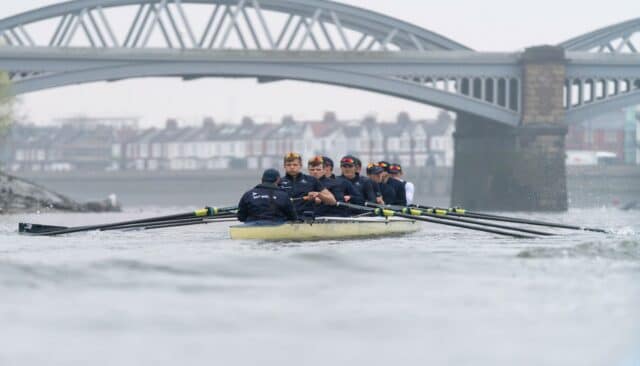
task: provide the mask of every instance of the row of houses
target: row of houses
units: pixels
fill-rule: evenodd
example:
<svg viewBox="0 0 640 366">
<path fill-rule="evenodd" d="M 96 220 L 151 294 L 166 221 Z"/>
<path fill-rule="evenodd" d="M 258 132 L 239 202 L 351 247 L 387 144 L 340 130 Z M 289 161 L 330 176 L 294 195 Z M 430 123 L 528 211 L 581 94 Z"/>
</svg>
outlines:
<svg viewBox="0 0 640 366">
<path fill-rule="evenodd" d="M 238 124 L 218 124 L 208 117 L 198 126 L 183 126 L 175 119 L 167 120 L 163 128 L 138 129 L 135 125 L 120 124 L 116 126 L 97 123 L 95 119 L 84 125 L 76 118 L 73 123 L 65 123 L 58 127 L 25 125 L 14 125 L 3 153 L 6 167 L 13 171 L 128 170 L 189 170 L 243 168 L 258 169 L 280 165 L 283 154 L 289 151 L 296 151 L 307 157 L 326 155 L 336 158 L 348 154 L 359 156 L 364 162 L 384 160 L 398 162 L 407 167 L 434 166 L 451 166 L 453 162 L 453 142 L 454 122 L 448 114 L 442 113 L 434 120 L 413 120 L 405 113 L 400 113 L 395 121 L 381 122 L 372 117 L 351 121 L 339 121 L 333 113 L 326 113 L 321 121 L 297 121 L 287 116 L 278 123 L 259 123 L 247 117 Z"/>
<path fill-rule="evenodd" d="M 320 121 L 297 121 L 287 116 L 278 123 L 260 123 L 246 117 L 238 124 L 216 123 L 210 118 L 205 118 L 199 126 L 185 126 L 173 119 L 167 120 L 162 128 L 139 128 L 137 118 L 72 118 L 60 120 L 57 126 L 14 125 L 4 143 L 0 144 L 0 159 L 6 168 L 13 171 L 47 171 L 190 170 L 242 168 L 258 169 L 280 165 L 282 156 L 289 151 L 299 151 L 303 156 L 326 155 L 336 158 L 348 154 L 359 156 L 364 162 L 386 160 L 401 163 L 404 167 L 449 166 L 453 164 L 454 149 L 453 136 L 455 124 L 446 112 L 431 120 L 412 120 L 408 114 L 401 112 L 394 121 L 378 121 L 371 116 L 361 120 L 339 121 L 334 113 L 328 112 Z M 566 141 L 568 165 L 617 164 L 640 164 L 640 114 L 633 109 L 601 116 L 576 126 L 571 126 Z"/>
<path fill-rule="evenodd" d="M 567 165 L 619 164 L 640 164 L 640 110 L 632 109 L 620 110 L 597 116 L 578 125 L 570 126 L 566 140 L 567 158 Z"/>
</svg>

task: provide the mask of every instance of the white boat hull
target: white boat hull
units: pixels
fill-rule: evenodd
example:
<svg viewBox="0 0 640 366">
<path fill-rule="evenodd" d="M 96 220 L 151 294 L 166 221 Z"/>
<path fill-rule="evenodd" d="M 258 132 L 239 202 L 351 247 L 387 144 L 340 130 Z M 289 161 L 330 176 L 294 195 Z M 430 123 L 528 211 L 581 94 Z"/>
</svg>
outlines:
<svg viewBox="0 0 640 366">
<path fill-rule="evenodd" d="M 421 225 L 415 221 L 393 217 L 385 218 L 381 217 L 357 218 L 322 217 L 310 222 L 290 222 L 273 225 L 266 225 L 244 224 L 231 226 L 229 230 L 231 239 L 240 240 L 246 239 L 253 240 L 278 241 L 304 241 L 327 240 L 346 239 L 403 235 L 418 231 Z"/>
</svg>

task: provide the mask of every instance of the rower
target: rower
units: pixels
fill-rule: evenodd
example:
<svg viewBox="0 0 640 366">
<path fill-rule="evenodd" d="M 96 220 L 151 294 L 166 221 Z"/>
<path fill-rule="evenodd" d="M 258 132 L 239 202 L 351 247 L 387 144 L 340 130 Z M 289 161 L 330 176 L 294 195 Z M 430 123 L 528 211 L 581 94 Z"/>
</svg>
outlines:
<svg viewBox="0 0 640 366">
<path fill-rule="evenodd" d="M 413 202 L 415 187 L 413 183 L 406 181 L 402 179 L 403 175 L 403 171 L 400 164 L 391 164 L 389 168 L 389 173 L 392 179 L 395 179 L 402 183 L 404 187 L 406 202 L 407 205 L 411 205 Z"/>
<path fill-rule="evenodd" d="M 297 218 L 293 205 L 288 194 L 283 190 L 278 187 L 281 179 L 278 171 L 274 169 L 268 169 L 263 172 L 261 183 L 243 195 L 238 205 L 237 217 L 239 221 L 243 222 L 266 223 L 278 223 L 288 221 L 295 221 Z"/>
<path fill-rule="evenodd" d="M 361 193 L 360 190 L 355 187 L 351 181 L 342 176 L 336 177 L 332 172 L 332 168 L 331 170 L 325 169 L 325 177 L 330 178 L 337 180 L 343 193 L 345 198 L 344 202 L 360 205 L 364 204 L 364 198 Z M 326 164 L 333 164 L 332 160 L 326 157 L 323 157 L 323 162 Z"/>
<path fill-rule="evenodd" d="M 326 156 L 322 156 L 324 169 L 324 175 L 328 178 L 335 178 L 335 176 L 333 173 L 334 167 L 334 163 L 332 159 L 330 157 Z"/>
<path fill-rule="evenodd" d="M 300 154 L 294 152 L 290 152 L 284 156 L 284 165 L 286 174 L 281 180 L 279 186 L 288 193 L 290 197 L 294 202 L 294 207 L 299 216 L 307 212 L 313 213 L 315 198 L 319 198 L 322 204 L 333 206 L 336 205 L 336 200 L 332 193 L 321 184 L 316 178 L 302 173 L 302 159 Z"/>
<path fill-rule="evenodd" d="M 406 206 L 406 195 L 404 185 L 397 180 L 396 179 L 392 179 L 389 173 L 391 164 L 385 161 L 381 161 L 377 163 L 383 170 L 382 177 L 382 181 L 380 184 L 383 199 L 386 204 L 393 205 L 397 205 Z"/>
<path fill-rule="evenodd" d="M 355 165 L 357 160 L 358 159 L 350 155 L 346 155 L 340 161 L 340 165 L 342 173 L 340 177 L 350 182 L 359 192 L 364 201 L 367 202 L 376 203 L 376 194 L 375 194 L 372 182 L 367 178 L 356 174 L 356 169 Z"/>
<path fill-rule="evenodd" d="M 322 185 L 332 193 L 337 202 L 348 202 L 352 199 L 349 195 L 345 196 L 345 190 L 344 185 L 349 183 L 345 180 L 332 178 L 326 174 L 331 172 L 328 172 L 325 169 L 324 157 L 320 156 L 316 156 L 308 161 L 308 171 L 311 176 L 319 180 Z M 314 217 L 329 216 L 349 216 L 349 211 L 336 205 L 323 205 L 319 197 L 315 197 Z M 350 190 L 355 190 L 352 185 Z M 358 204 L 362 204 L 361 199 Z"/>
<path fill-rule="evenodd" d="M 380 188 L 380 184 L 382 180 L 382 175 L 383 169 L 374 163 L 370 163 L 367 165 L 366 172 L 368 177 L 372 182 L 375 194 L 376 194 L 376 203 L 380 204 L 384 204 L 384 202 Z"/>
</svg>

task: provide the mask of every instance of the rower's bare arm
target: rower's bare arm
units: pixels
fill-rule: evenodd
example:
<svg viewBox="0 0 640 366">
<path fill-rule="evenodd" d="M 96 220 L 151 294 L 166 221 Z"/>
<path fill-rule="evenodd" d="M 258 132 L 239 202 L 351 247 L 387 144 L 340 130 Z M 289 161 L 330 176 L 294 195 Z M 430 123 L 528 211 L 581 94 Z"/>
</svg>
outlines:
<svg viewBox="0 0 640 366">
<path fill-rule="evenodd" d="M 336 205 L 337 202 L 334 196 L 329 190 L 326 188 L 319 192 L 319 197 L 321 200 L 323 204 L 332 206 Z"/>
</svg>

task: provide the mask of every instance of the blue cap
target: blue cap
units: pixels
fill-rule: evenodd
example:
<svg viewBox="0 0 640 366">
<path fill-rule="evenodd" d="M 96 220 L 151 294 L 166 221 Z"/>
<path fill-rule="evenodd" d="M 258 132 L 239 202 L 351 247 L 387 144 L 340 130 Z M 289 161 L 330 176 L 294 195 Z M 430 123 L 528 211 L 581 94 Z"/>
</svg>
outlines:
<svg viewBox="0 0 640 366">
<path fill-rule="evenodd" d="M 271 169 L 266 169 L 263 173 L 262 178 L 262 182 L 265 183 L 274 183 L 280 178 L 280 174 L 277 169 L 269 168 Z"/>
</svg>

